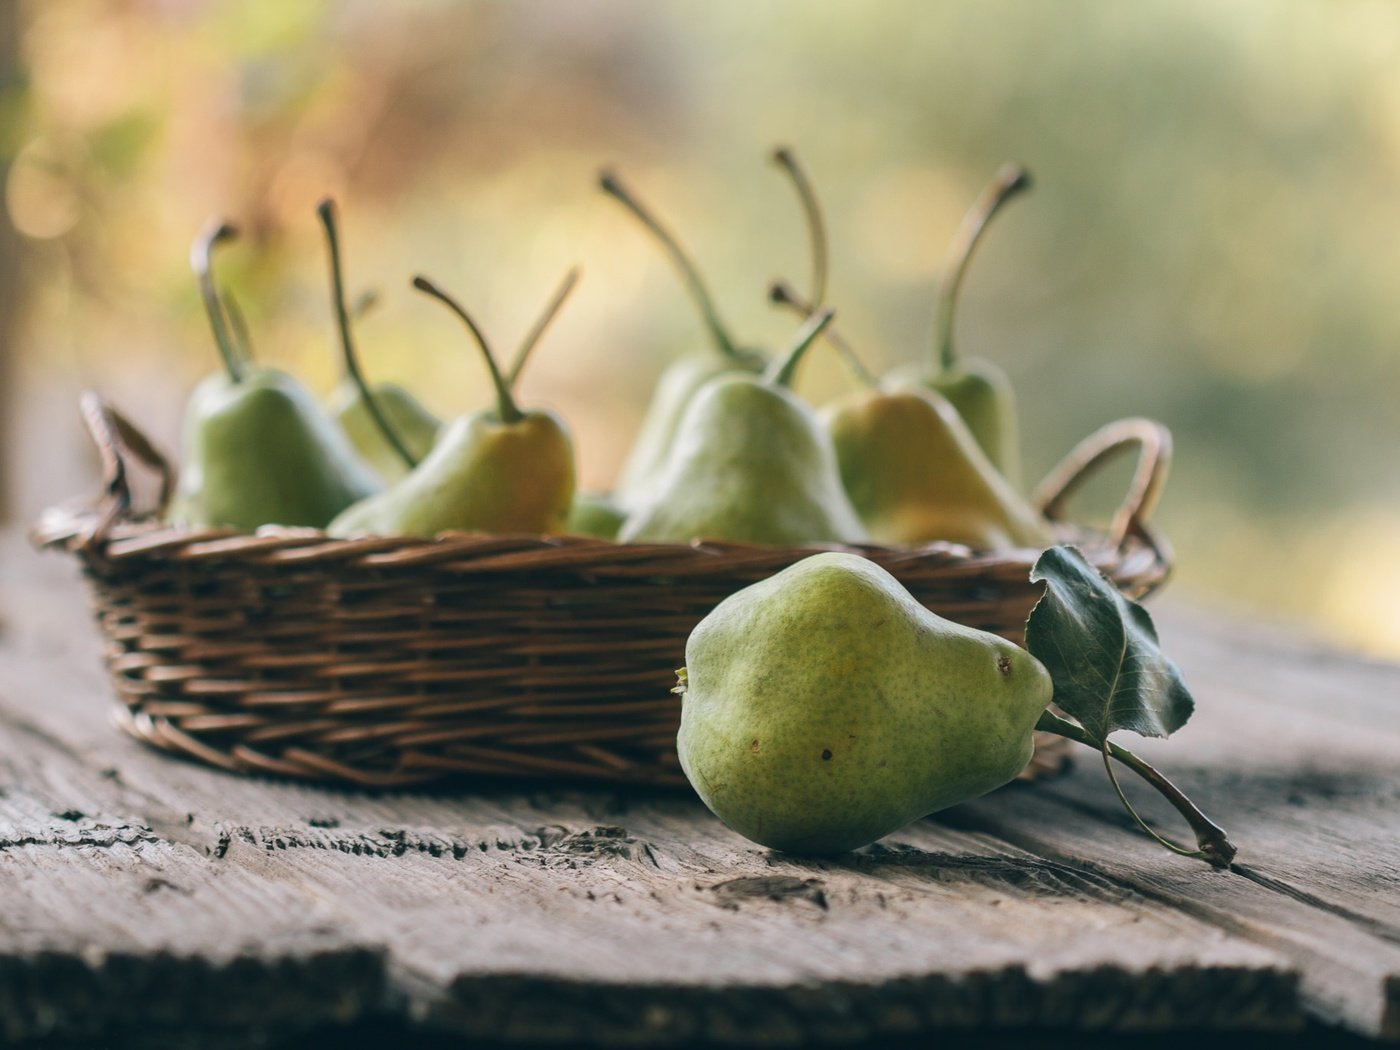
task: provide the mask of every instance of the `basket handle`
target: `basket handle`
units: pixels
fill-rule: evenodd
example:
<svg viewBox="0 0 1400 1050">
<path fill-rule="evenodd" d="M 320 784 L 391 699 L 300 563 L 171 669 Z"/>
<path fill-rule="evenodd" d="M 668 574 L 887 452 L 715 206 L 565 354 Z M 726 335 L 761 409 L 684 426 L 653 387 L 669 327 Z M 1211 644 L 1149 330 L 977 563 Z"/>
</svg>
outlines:
<svg viewBox="0 0 1400 1050">
<path fill-rule="evenodd" d="M 102 470 L 102 491 L 96 507 L 97 519 L 79 542 L 78 549 L 87 549 L 103 540 L 112 526 L 130 511 L 131 493 L 128 478 L 128 463 L 134 459 L 156 472 L 160 479 L 159 507 L 164 508 L 168 503 L 174 488 L 174 472 L 170 463 L 130 421 L 95 392 L 86 390 L 80 397 L 80 411 L 87 429 L 98 449 Z"/>
<path fill-rule="evenodd" d="M 1169 470 L 1172 451 L 1172 435 L 1165 426 L 1155 421 L 1139 417 L 1119 420 L 1105 425 L 1078 443 L 1036 488 L 1030 501 L 1049 521 L 1061 521 L 1065 502 L 1101 465 L 1115 458 L 1126 449 L 1135 445 L 1139 451 L 1137 465 L 1127 493 L 1113 517 L 1108 535 L 1113 548 L 1121 551 L 1130 535 L 1142 539 L 1157 550 L 1162 551 L 1162 542 L 1148 526 L 1148 520 L 1155 507 Z"/>
</svg>

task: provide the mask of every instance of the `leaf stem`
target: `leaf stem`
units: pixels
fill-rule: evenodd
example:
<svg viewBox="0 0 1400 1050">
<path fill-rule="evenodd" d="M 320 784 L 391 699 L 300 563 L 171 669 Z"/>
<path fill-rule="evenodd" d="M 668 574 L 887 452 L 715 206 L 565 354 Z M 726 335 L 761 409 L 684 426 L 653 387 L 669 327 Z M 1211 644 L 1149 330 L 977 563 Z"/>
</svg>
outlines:
<svg viewBox="0 0 1400 1050">
<path fill-rule="evenodd" d="M 343 364 L 346 374 L 358 389 L 375 424 L 387 442 L 410 470 L 417 466 L 417 461 L 390 424 L 361 371 L 353 342 L 350 316 L 346 303 L 336 211 L 333 200 L 326 198 L 318 204 L 317 213 L 323 227 L 328 248 L 334 314 L 342 351 Z"/>
<path fill-rule="evenodd" d="M 1047 710 L 1041 716 L 1036 726 L 1037 730 L 1056 734 L 1093 748 L 1103 755 L 1110 780 L 1120 800 L 1134 820 L 1152 837 L 1163 846 L 1182 855 L 1202 859 L 1219 868 L 1227 868 L 1237 851 L 1224 830 L 1210 820 L 1165 776 L 1145 761 L 1130 751 L 1106 740 L 1098 741 L 1079 725 L 1055 715 Z M 1193 851 L 1172 842 L 1151 829 L 1130 804 L 1122 791 L 1111 765 L 1110 758 L 1123 764 L 1156 789 L 1181 815 L 1195 833 L 1198 849 Z"/>
</svg>

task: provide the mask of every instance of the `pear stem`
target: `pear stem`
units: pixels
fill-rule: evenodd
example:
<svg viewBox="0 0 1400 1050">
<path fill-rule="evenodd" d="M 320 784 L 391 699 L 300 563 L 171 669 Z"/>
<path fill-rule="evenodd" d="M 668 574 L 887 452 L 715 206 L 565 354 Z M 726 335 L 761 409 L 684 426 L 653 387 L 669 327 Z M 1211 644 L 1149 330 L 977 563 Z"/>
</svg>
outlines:
<svg viewBox="0 0 1400 1050">
<path fill-rule="evenodd" d="M 220 296 L 233 340 L 240 358 L 245 365 L 252 360 L 251 336 L 246 317 L 234 296 L 225 289 Z"/>
<path fill-rule="evenodd" d="M 519 376 L 537 343 L 553 321 L 578 282 L 581 272 L 578 267 L 573 267 L 568 272 L 550 300 L 520 345 L 505 379 L 507 386 L 513 391 Z"/>
<path fill-rule="evenodd" d="M 811 316 L 795 336 L 792 346 L 782 357 L 775 359 L 762 376 L 762 382 L 769 386 L 790 387 L 794 377 L 797 366 L 807 350 L 830 324 L 834 316 L 834 311 L 829 308 L 824 308 Z"/>
<path fill-rule="evenodd" d="M 349 315 L 346 305 L 336 211 L 334 201 L 327 197 L 318 204 L 317 213 L 323 227 L 328 248 L 335 320 L 342 350 L 342 358 L 345 372 L 359 391 L 375 424 L 387 442 L 410 470 L 417 466 L 417 459 L 412 455 L 389 423 L 360 368 L 354 346 Z"/>
<path fill-rule="evenodd" d="M 1035 729 L 1062 736 L 1101 751 L 1110 780 L 1120 800 L 1137 824 L 1161 845 L 1182 855 L 1205 860 L 1214 867 L 1227 868 L 1237 852 L 1224 830 L 1210 820 L 1165 776 L 1145 761 L 1130 751 L 1106 740 L 1100 742 L 1079 725 L 1057 716 L 1047 710 L 1040 717 Z M 1149 827 L 1127 800 L 1114 773 L 1110 758 L 1115 759 L 1136 773 L 1167 799 L 1186 821 L 1196 835 L 1198 850 L 1191 850 L 1166 839 Z"/>
<path fill-rule="evenodd" d="M 658 240 L 680 274 L 719 352 L 726 357 L 739 362 L 744 359 L 719 317 L 714 303 L 695 266 L 676 238 L 638 200 L 622 183 L 616 173 L 609 170 L 599 176 L 599 187 L 618 201 Z"/>
<path fill-rule="evenodd" d="M 843 336 L 833 325 L 825 330 L 825 337 L 851 369 L 861 383 L 870 388 L 878 388 L 879 380 L 867 367 Z M 787 307 L 804 317 L 810 317 L 817 309 L 808 302 L 786 281 L 776 280 L 769 285 L 769 300 L 775 304 Z"/>
<path fill-rule="evenodd" d="M 965 215 L 954 237 L 946 262 L 935 305 L 935 355 L 940 371 L 945 374 L 953 371 L 958 363 L 953 344 L 954 317 L 960 288 L 973 253 L 988 223 L 1005 202 L 1032 185 L 1029 173 L 1015 163 L 1007 163 L 1000 168 L 992 180 Z"/>
<path fill-rule="evenodd" d="M 471 333 L 484 358 L 496 391 L 498 414 L 503 422 L 510 424 L 517 422 L 524 417 L 513 397 L 509 386 L 502 374 L 487 341 L 474 320 L 458 302 L 423 275 L 413 277 L 412 284 L 414 288 L 444 304 L 464 323 Z"/>
<path fill-rule="evenodd" d="M 824 303 L 829 279 L 829 254 L 828 239 L 821 207 L 812 184 L 790 147 L 775 148 L 771 159 L 785 172 L 797 193 L 804 214 L 811 245 L 813 273 L 810 293 L 808 297 L 811 306 L 809 314 Z M 836 342 L 828 333 L 828 341 Z"/>
<path fill-rule="evenodd" d="M 246 375 L 246 365 L 237 350 L 225 320 L 224 310 L 212 278 L 212 255 L 214 246 L 237 237 L 237 230 L 232 224 L 213 218 L 192 244 L 190 255 L 191 266 L 197 278 L 200 293 L 224 367 L 231 381 L 241 383 Z"/>
</svg>

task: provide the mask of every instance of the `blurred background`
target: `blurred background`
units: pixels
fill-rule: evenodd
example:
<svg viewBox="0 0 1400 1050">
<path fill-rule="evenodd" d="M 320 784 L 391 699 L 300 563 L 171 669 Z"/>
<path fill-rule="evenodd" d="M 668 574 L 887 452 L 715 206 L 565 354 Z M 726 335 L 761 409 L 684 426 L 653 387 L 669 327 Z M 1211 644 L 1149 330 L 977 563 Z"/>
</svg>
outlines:
<svg viewBox="0 0 1400 1050">
<path fill-rule="evenodd" d="M 568 266 L 581 263 L 585 279 L 527 371 L 521 393 L 571 420 L 588 488 L 609 486 L 658 373 L 676 354 L 703 346 L 703 331 L 663 257 L 595 183 L 600 165 L 613 164 L 690 245 L 741 340 L 776 345 L 795 325 L 764 302 L 765 282 L 782 274 L 806 283 L 807 244 L 796 202 L 765 156 L 776 142 L 796 147 L 828 208 L 839 324 L 873 367 L 886 368 L 926 353 L 936 275 L 958 218 L 1003 160 L 1020 160 L 1037 182 L 996 220 L 966 282 L 958 327 L 961 350 L 1001 362 L 1020 391 L 1028 476 L 1037 478 L 1089 430 L 1120 416 L 1148 414 L 1174 429 L 1178 456 L 1157 520 L 1179 551 L 1174 596 L 1264 619 L 1297 621 L 1354 649 L 1400 656 L 1400 4 L 1380 0 L 1329 2 L 901 0 L 730 0 L 485 2 L 330 0 L 0 0 L 0 123 L 5 225 L 0 245 L 3 515 L 24 525 L 46 504 L 94 490 L 95 461 L 74 411 L 78 391 L 97 387 L 171 451 L 187 389 L 218 364 L 187 266 L 188 242 L 212 213 L 236 219 L 246 235 L 222 256 L 223 274 L 248 316 L 257 354 L 328 390 L 337 377 L 316 200 L 330 192 L 340 201 L 352 289 L 378 288 L 381 304 L 358 328 L 370 376 L 404 380 L 443 414 L 480 407 L 488 396 L 484 370 L 452 318 L 407 287 L 419 270 L 460 294 L 504 353 L 513 347 Z M 801 379 L 801 391 L 820 402 L 848 384 L 839 363 L 822 354 Z M 1110 509 L 1119 474 L 1083 502 L 1085 516 Z"/>
</svg>

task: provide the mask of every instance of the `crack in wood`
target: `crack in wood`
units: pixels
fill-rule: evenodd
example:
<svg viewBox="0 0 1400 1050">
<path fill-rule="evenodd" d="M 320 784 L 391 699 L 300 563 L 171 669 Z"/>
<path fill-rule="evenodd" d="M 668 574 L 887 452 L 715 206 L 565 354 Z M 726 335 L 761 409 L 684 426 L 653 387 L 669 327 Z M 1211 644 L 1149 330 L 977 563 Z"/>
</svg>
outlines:
<svg viewBox="0 0 1400 1050">
<path fill-rule="evenodd" d="M 1247 863 L 1234 862 L 1223 874 L 1238 876 L 1266 890 L 1289 898 L 1307 906 L 1348 921 L 1364 929 L 1378 938 L 1400 946 L 1400 927 L 1323 898 L 1300 888 L 1283 879 L 1267 875 Z M 1118 810 L 1108 807 L 1103 808 L 1054 790 L 1055 801 L 1072 810 L 1108 823 L 1118 822 L 1127 834 L 1138 834 L 1137 826 Z M 1312 781 L 1324 780 L 1333 785 L 1326 797 L 1334 799 L 1346 797 L 1371 801 L 1391 795 L 1400 798 L 1400 787 L 1388 784 L 1376 791 L 1313 771 Z M 1162 897 L 1162 903 L 1178 906 L 1182 903 L 1174 897 Z M 1188 785 L 1191 778 L 1183 776 L 1177 778 Z"/>
<path fill-rule="evenodd" d="M 16 835 L 0 835 L 0 852 L 27 847 L 93 848 L 104 849 L 148 843 L 155 843 L 163 841 L 148 828 L 131 825 L 110 826 L 103 824 L 92 824 L 87 826 L 73 829 L 47 828 L 34 832 Z"/>
<path fill-rule="evenodd" d="M 1378 938 L 1400 945 L 1400 930 L 1389 924 L 1336 903 L 1325 900 L 1284 880 L 1266 875 L 1244 864 L 1234 863 L 1230 867 L 1229 871 L 1265 889 L 1288 897 L 1308 906 L 1335 915 L 1363 928 Z"/>
<path fill-rule="evenodd" d="M 803 879 L 787 876 L 759 876 L 732 879 L 706 887 L 715 896 L 715 903 L 731 910 L 737 910 L 741 903 L 762 900 L 778 902 L 796 901 L 810 903 L 825 912 L 829 907 L 823 881 L 816 878 Z"/>
<path fill-rule="evenodd" d="M 215 859 L 224 859 L 237 841 L 269 853 L 292 850 L 329 850 L 359 856 L 390 859 L 413 853 L 458 860 L 493 852 L 512 854 L 514 860 L 548 866 L 578 867 L 610 859 L 637 861 L 656 867 L 657 863 L 652 847 L 630 836 L 624 828 L 607 824 L 573 830 L 563 825 L 547 825 L 509 835 L 461 837 L 404 828 L 379 828 L 371 831 L 346 828 L 337 821 L 331 826 L 309 824 L 302 826 L 219 826 L 215 842 L 206 852 Z"/>
</svg>

